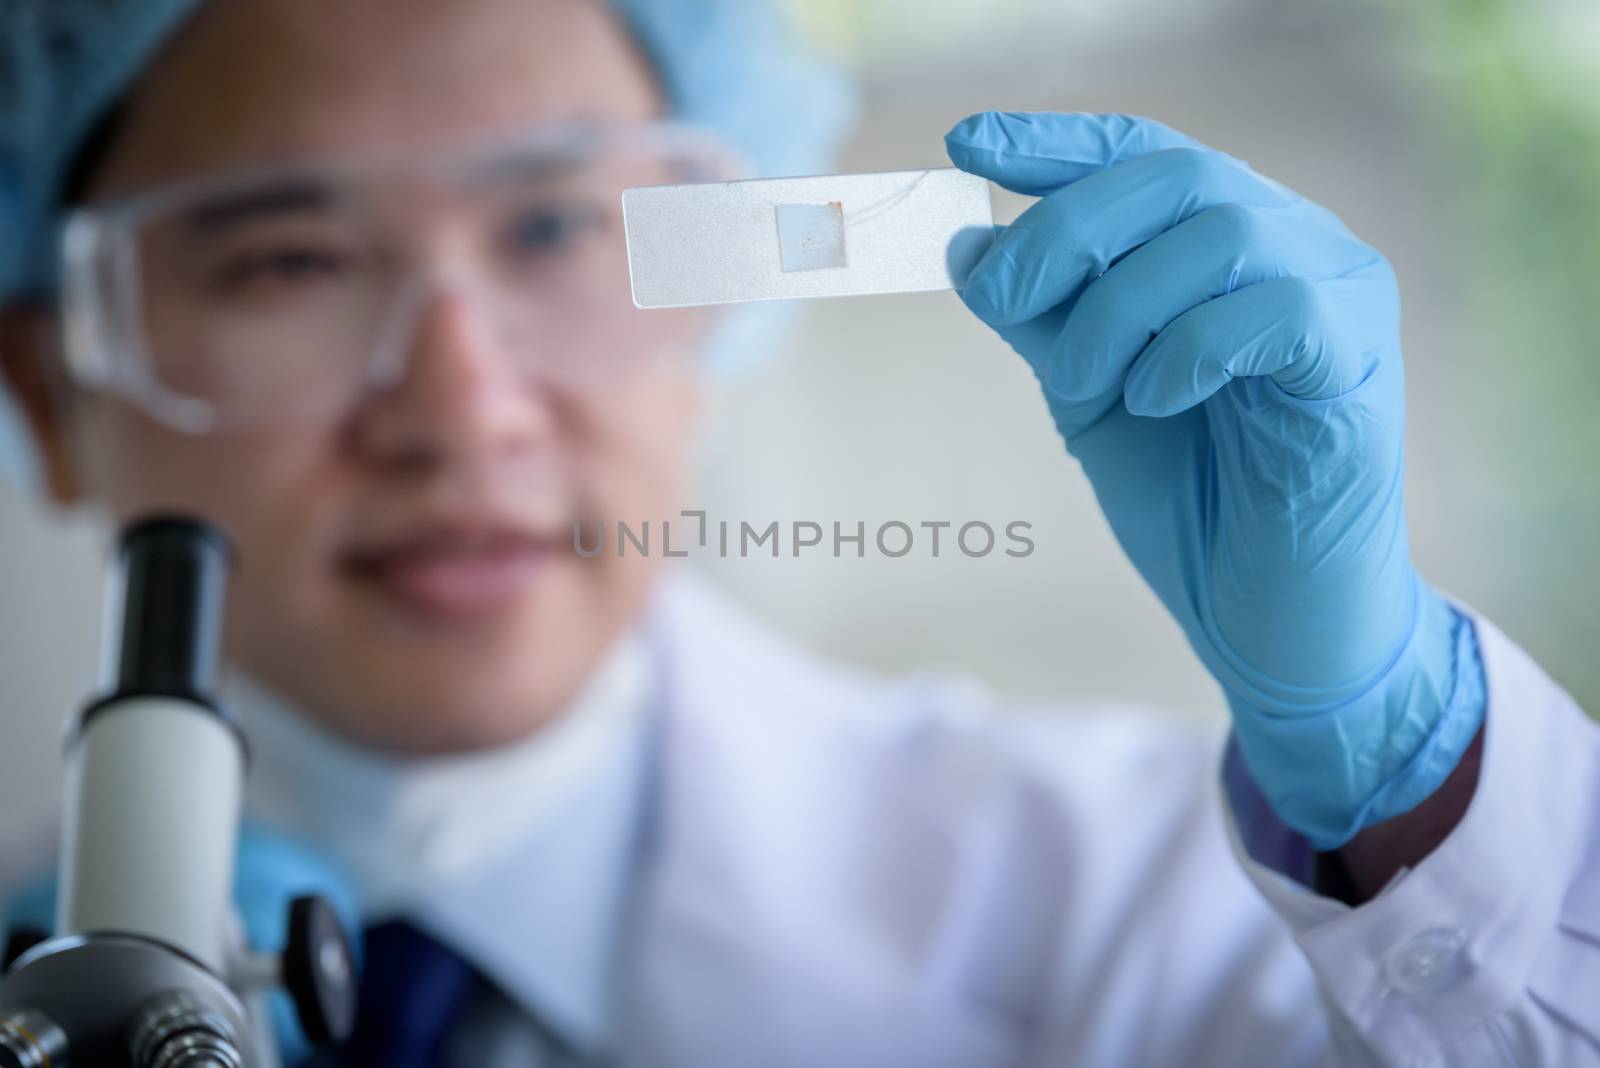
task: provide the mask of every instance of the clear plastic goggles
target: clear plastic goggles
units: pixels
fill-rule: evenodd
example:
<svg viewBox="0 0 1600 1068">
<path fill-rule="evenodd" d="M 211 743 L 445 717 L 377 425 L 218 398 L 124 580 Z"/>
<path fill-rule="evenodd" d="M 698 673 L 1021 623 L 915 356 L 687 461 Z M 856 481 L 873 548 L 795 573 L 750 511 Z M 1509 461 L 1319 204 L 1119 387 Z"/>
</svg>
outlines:
<svg viewBox="0 0 1600 1068">
<path fill-rule="evenodd" d="M 404 378 L 420 318 L 443 293 L 465 302 L 476 330 L 526 379 L 581 385 L 625 365 L 693 348 L 703 330 L 703 313 L 642 311 L 632 304 L 620 198 L 624 188 L 737 177 L 738 164 L 705 135 L 673 124 L 615 127 L 575 124 L 540 130 L 442 160 L 434 155 L 333 160 L 199 182 L 74 211 L 64 226 L 62 297 L 68 364 L 80 385 L 118 393 L 170 428 L 196 433 L 256 423 L 328 418 Z"/>
</svg>

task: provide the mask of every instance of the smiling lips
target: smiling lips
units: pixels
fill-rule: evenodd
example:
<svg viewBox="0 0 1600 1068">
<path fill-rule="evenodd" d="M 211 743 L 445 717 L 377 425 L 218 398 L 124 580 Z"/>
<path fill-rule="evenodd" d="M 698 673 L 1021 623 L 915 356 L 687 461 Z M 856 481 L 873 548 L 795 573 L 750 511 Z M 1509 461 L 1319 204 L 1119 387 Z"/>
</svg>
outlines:
<svg viewBox="0 0 1600 1068">
<path fill-rule="evenodd" d="M 389 542 L 351 551 L 343 559 L 345 572 L 420 613 L 443 620 L 468 620 L 494 614 L 513 605 L 557 550 L 553 542 L 526 531 L 504 526 L 456 525 L 429 529 Z"/>
</svg>

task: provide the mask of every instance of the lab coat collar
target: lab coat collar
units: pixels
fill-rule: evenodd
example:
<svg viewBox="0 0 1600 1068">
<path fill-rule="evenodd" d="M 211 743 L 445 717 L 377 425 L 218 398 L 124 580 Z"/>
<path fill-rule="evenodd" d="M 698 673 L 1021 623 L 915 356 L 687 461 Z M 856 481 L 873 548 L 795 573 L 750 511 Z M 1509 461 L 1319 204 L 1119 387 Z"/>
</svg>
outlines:
<svg viewBox="0 0 1600 1068">
<path fill-rule="evenodd" d="M 618 643 L 565 714 L 530 738 L 487 753 L 417 760 L 382 755 L 338 738 L 260 685 L 239 677 L 230 684 L 230 703 L 249 737 L 252 756 L 246 808 L 249 817 L 299 838 L 347 871 L 367 923 L 402 915 L 467 957 L 513 1000 L 582 1051 L 603 1045 L 608 1031 L 618 932 L 635 840 L 644 754 L 651 715 L 654 667 L 644 642 L 634 633 Z"/>
<path fill-rule="evenodd" d="M 610 1049 L 619 1063 L 679 1068 L 717 1063 L 860 1066 L 893 1063 L 913 1045 L 924 1068 L 1008 1064 L 1017 1038 L 1006 1023 L 920 981 L 922 912 L 892 849 L 879 856 L 828 856 L 830 825 L 873 816 L 872 806 L 919 804 L 879 781 L 878 768 L 858 766 L 862 753 L 883 753 L 902 729 L 898 711 L 915 709 L 888 684 L 832 665 L 781 638 L 685 568 L 667 574 L 639 631 L 595 680 L 563 723 L 615 722 L 582 773 L 561 773 L 566 789 L 532 797 L 510 831 L 468 849 L 446 848 L 458 819 L 436 813 L 438 826 L 404 814 L 431 806 L 411 804 L 390 763 L 345 745 L 258 692 L 245 719 L 258 754 L 251 784 L 252 810 L 306 836 L 339 860 L 365 862 L 367 884 L 491 975 L 508 994 L 582 1051 Z M 515 785 L 550 778 L 540 769 L 565 747 L 559 723 L 541 743 L 445 768 L 438 795 L 485 799 L 501 815 L 514 810 Z M 416 885 L 395 888 L 381 861 L 407 848 L 419 858 L 465 856 L 477 862 L 441 872 L 434 863 L 391 861 Z M 937 840 L 923 842 L 937 866 L 957 866 L 959 856 Z M 474 779 L 480 760 L 486 781 L 508 780 L 504 797 Z"/>
<path fill-rule="evenodd" d="M 946 1068 L 1011 1063 L 1018 1036 L 1008 1023 L 929 979 L 925 932 L 948 902 L 928 890 L 922 865 L 905 863 L 904 840 L 864 854 L 843 843 L 863 840 L 836 830 L 900 816 L 929 830 L 910 855 L 925 855 L 936 871 L 957 869 L 959 848 L 935 830 L 945 820 L 921 807 L 959 801 L 884 778 L 889 754 L 913 751 L 917 704 L 902 686 L 831 664 L 781 637 L 688 571 L 669 577 L 652 618 L 651 634 L 660 651 L 665 697 L 649 795 L 646 841 L 619 997 L 621 1062 L 658 1068 L 725 1064 L 873 1066 L 898 1062 Z"/>
</svg>

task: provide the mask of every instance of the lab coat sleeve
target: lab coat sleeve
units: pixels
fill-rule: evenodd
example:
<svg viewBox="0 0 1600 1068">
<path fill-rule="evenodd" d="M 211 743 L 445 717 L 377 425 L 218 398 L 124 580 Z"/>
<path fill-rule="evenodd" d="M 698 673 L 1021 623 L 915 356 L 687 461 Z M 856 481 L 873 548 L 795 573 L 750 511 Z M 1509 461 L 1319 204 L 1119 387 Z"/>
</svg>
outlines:
<svg viewBox="0 0 1600 1068">
<path fill-rule="evenodd" d="M 1489 692 L 1481 777 L 1464 818 L 1444 842 L 1412 870 L 1402 872 L 1374 899 L 1353 909 L 1308 889 L 1309 844 L 1276 820 L 1231 745 L 1222 770 L 1231 842 L 1249 880 L 1288 927 L 1314 974 L 1326 1015 L 1334 1066 L 1577 1068 L 1600 1065 L 1600 729 L 1519 649 L 1483 620 L 1476 620 Z"/>
</svg>

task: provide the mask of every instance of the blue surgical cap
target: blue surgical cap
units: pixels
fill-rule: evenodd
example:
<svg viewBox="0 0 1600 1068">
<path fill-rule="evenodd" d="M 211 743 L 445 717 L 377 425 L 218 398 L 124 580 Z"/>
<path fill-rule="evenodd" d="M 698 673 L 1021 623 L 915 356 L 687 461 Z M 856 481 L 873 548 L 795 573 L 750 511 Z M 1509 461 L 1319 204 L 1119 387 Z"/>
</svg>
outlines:
<svg viewBox="0 0 1600 1068">
<path fill-rule="evenodd" d="M 48 294 L 54 287 L 60 192 L 70 166 L 96 127 L 162 46 L 204 0 L 0 0 L 0 306 L 23 296 Z M 853 123 L 855 107 L 851 88 L 839 70 L 799 44 L 774 0 L 609 0 L 657 69 L 676 118 L 709 127 L 764 175 L 797 175 L 824 171 Z M 719 371 L 740 366 L 746 354 L 773 338 L 782 313 L 731 315 L 708 348 L 707 365 Z M 0 388 L 0 475 L 28 484 L 35 472 L 4 390 Z"/>
<path fill-rule="evenodd" d="M 96 125 L 165 42 L 204 0 L 0 0 L 0 302 L 52 288 L 58 195 L 67 170 Z M 767 175 L 805 174 L 824 169 L 849 127 L 854 107 L 847 84 L 834 68 L 800 46 L 771 0 L 610 0 L 657 68 L 676 117 L 711 128 Z"/>
</svg>

